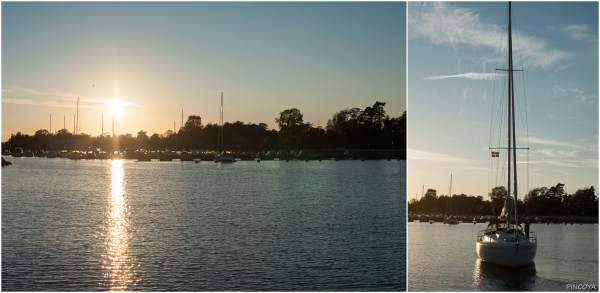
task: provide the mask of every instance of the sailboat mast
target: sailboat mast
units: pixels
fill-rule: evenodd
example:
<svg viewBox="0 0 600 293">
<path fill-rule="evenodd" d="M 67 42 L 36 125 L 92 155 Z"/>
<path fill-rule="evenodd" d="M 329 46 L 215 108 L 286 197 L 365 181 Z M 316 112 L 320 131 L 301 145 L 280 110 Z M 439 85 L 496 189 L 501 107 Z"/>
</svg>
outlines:
<svg viewBox="0 0 600 293">
<path fill-rule="evenodd" d="M 452 173 L 451 175 L 451 179 L 449 189 L 449 204 L 450 210 L 447 212 L 451 212 L 451 202 L 452 196 L 451 192 L 452 186 Z"/>
<path fill-rule="evenodd" d="M 513 194 L 514 192 L 515 218 L 515 223 L 518 227 L 518 219 L 517 182 L 516 150 L 515 127 L 515 118 L 514 93 L 513 70 L 512 45 L 511 18 L 512 11 L 511 8 L 511 2 L 509 2 L 509 78 L 510 102 L 511 103 L 509 112 L 512 116 L 512 122 L 508 122 L 512 125 L 512 146 L 508 146 L 510 152 L 510 147 L 512 147 L 513 169 L 514 183 Z"/>
<path fill-rule="evenodd" d="M 221 94 L 221 106 L 220 111 L 221 129 L 221 147 L 225 148 L 224 147 L 224 130 L 223 132 L 224 125 L 223 108 L 223 91 Z"/>
<path fill-rule="evenodd" d="M 424 186 L 423 184 L 422 190 L 422 194 L 421 199 L 423 198 L 424 192 Z M 418 204 L 417 206 L 417 214 L 418 212 Z"/>
<path fill-rule="evenodd" d="M 508 143 L 508 196 L 514 195 L 515 225 L 518 225 L 517 194 L 517 161 L 515 131 L 515 96 L 513 76 L 512 40 L 512 3 L 508 1 L 508 98 Z M 510 219 L 510 214 L 507 218 Z M 512 160 L 512 166 L 510 165 Z M 512 175 L 511 172 L 511 167 L 512 169 Z"/>
</svg>

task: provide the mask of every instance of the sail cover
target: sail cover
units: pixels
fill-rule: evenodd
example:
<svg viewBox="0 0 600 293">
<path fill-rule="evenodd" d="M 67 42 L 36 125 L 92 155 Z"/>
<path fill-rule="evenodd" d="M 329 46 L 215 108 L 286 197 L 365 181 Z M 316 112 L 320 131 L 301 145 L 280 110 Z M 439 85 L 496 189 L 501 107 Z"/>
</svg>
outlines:
<svg viewBox="0 0 600 293">
<path fill-rule="evenodd" d="M 511 196 L 507 196 L 506 200 L 505 198 L 504 206 L 501 212 L 500 216 L 500 220 L 505 220 L 513 213 L 514 209 L 514 201 L 512 197 Z"/>
</svg>

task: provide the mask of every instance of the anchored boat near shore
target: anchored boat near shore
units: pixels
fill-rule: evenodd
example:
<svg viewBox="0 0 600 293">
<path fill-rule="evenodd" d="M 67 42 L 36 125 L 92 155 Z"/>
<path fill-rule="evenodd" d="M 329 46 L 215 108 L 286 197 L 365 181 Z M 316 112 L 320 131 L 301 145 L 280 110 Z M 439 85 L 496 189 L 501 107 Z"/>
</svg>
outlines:
<svg viewBox="0 0 600 293">
<path fill-rule="evenodd" d="M 480 230 L 477 236 L 476 247 L 477 255 L 482 261 L 510 268 L 517 268 L 522 267 L 532 262 L 536 256 L 537 248 L 537 238 L 535 232 L 523 231 L 518 222 L 517 194 L 518 196 L 515 127 L 514 123 L 515 117 L 513 73 L 514 72 L 512 56 L 511 5 L 509 1 L 508 6 L 508 69 L 506 69 L 508 81 L 508 141 L 507 148 L 502 148 L 507 150 L 507 158 L 508 162 L 507 166 L 508 174 L 507 195 L 499 221 L 494 221 L 490 222 L 485 230 Z M 498 157 L 497 152 L 493 151 L 491 156 Z"/>
</svg>

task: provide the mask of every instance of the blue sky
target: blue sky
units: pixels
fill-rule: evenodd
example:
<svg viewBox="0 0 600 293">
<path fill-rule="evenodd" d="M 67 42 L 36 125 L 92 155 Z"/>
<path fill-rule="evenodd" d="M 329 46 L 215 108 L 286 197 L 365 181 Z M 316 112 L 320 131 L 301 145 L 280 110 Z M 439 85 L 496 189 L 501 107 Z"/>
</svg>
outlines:
<svg viewBox="0 0 600 293">
<path fill-rule="evenodd" d="M 506 44 L 505 22 L 507 6 L 506 2 L 408 2 L 408 23 L 408 199 L 421 196 L 423 185 L 426 189 L 436 189 L 438 195 L 447 195 L 452 173 L 454 194 L 480 195 L 489 200 L 488 192 L 500 182 L 490 169 L 501 170 L 502 166 L 491 160 L 489 148 L 498 145 L 490 142 L 491 117 L 503 91 L 501 83 L 495 82 L 495 68 L 505 68 L 501 60 L 497 66 L 500 46 Z M 517 31 L 513 38 L 515 68 L 525 70 L 515 74 L 516 91 L 519 98 L 518 114 L 527 112 L 527 121 L 517 117 L 517 147 L 529 147 L 530 151 L 518 151 L 520 196 L 527 192 L 527 188 L 550 187 L 560 182 L 568 193 L 574 193 L 578 189 L 593 186 L 598 190 L 598 2 L 512 2 Z M 528 144 L 524 133 L 528 127 Z"/>
<path fill-rule="evenodd" d="M 160 134 L 181 124 L 181 115 L 201 115 L 204 124 L 218 122 L 220 93 L 224 92 L 226 122 L 267 123 L 271 129 L 278 129 L 275 120 L 281 111 L 297 107 L 304 115 L 304 120 L 323 127 L 336 111 L 354 107 L 363 109 L 378 101 L 387 102 L 385 109 L 390 116 L 402 115 L 406 108 L 405 92 L 406 70 L 406 3 L 372 3 L 306 2 L 302 3 L 178 2 L 135 3 L 101 2 L 2 2 L 2 141 L 16 131 L 32 134 L 37 130 L 49 128 L 49 117 L 52 113 L 52 130 L 62 128 L 65 116 L 67 128 L 72 131 L 77 96 L 80 97 L 79 120 L 80 132 L 99 136 L 104 112 L 104 131 L 109 132 L 111 115 L 109 101 L 118 99 L 124 107 L 123 112 L 115 117 L 115 134 L 136 133 L 140 130 Z"/>
</svg>

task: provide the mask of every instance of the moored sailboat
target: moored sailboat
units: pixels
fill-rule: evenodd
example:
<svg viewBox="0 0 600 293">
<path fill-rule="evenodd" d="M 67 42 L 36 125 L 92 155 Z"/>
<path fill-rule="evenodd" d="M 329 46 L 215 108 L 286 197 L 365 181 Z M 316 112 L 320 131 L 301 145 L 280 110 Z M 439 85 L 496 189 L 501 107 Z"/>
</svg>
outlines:
<svg viewBox="0 0 600 293">
<path fill-rule="evenodd" d="M 220 127 L 219 132 L 217 154 L 215 158 L 215 162 L 235 162 L 235 158 L 234 155 L 232 151 L 224 148 L 223 130 L 224 126 L 223 115 L 223 93 L 221 93 L 221 97 L 220 120 Z M 222 147 L 223 151 L 219 151 Z"/>
<path fill-rule="evenodd" d="M 455 217 L 451 215 L 449 217 L 448 215 L 444 221 L 445 224 L 453 225 L 455 224 L 459 224 L 459 220 Z M 452 192 L 451 194 L 452 186 L 452 174 L 451 177 L 449 191 L 449 197 L 447 209 L 446 215 L 447 214 L 451 213 L 451 208 Z"/>
<path fill-rule="evenodd" d="M 477 236 L 476 247 L 477 255 L 482 261 L 510 268 L 517 268 L 525 266 L 533 261 L 537 252 L 537 236 L 535 232 L 524 232 L 518 221 L 517 195 L 518 195 L 517 183 L 515 126 L 514 123 L 515 118 L 513 72 L 514 72 L 512 56 L 511 3 L 508 2 L 508 69 L 506 69 L 508 80 L 508 136 L 507 155 L 508 162 L 507 166 L 508 173 L 507 196 L 499 220 L 491 220 L 485 230 L 480 230 Z M 497 157 L 498 152 L 492 152 L 492 156 Z"/>
</svg>

